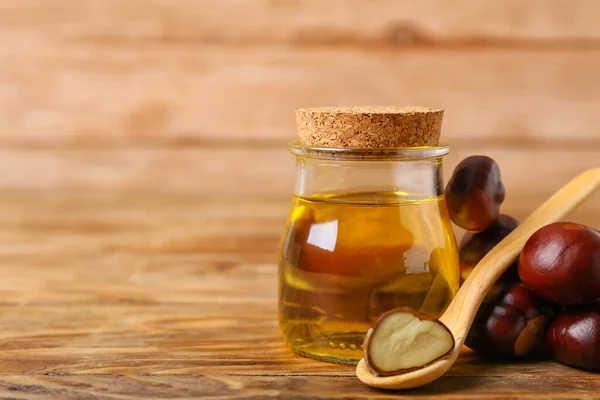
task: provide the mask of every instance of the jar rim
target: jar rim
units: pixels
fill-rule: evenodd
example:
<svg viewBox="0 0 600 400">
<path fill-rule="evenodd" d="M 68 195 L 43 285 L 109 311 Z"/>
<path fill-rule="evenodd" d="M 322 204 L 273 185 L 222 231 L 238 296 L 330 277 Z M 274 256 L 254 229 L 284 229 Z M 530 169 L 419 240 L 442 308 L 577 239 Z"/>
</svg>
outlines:
<svg viewBox="0 0 600 400">
<path fill-rule="evenodd" d="M 310 158 L 330 160 L 361 160 L 380 161 L 403 160 L 413 160 L 435 158 L 447 155 L 450 150 L 449 144 L 441 144 L 437 146 L 405 147 L 389 148 L 343 148 L 337 147 L 333 148 L 308 146 L 301 144 L 297 139 L 288 143 L 288 149 L 292 154 L 306 158 Z"/>
</svg>

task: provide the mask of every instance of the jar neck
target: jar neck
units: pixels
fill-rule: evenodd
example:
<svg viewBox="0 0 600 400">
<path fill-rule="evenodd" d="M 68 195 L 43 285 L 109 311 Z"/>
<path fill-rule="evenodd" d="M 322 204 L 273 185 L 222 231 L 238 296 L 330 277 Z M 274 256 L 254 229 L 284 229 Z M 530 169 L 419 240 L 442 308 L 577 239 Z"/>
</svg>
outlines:
<svg viewBox="0 0 600 400">
<path fill-rule="evenodd" d="M 342 195 L 356 193 L 373 193 L 378 192 L 393 193 L 411 200 L 420 200 L 439 196 L 443 194 L 442 156 L 418 159 L 400 159 L 375 161 L 369 160 L 340 160 L 312 158 L 297 155 L 297 176 L 295 191 L 297 195 L 308 197 L 319 195 Z"/>
</svg>

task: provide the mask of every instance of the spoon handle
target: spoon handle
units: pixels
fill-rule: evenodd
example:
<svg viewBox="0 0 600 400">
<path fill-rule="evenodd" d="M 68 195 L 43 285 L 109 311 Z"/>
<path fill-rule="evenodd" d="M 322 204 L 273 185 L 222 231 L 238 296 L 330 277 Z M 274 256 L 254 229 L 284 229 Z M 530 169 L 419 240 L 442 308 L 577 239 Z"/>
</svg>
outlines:
<svg viewBox="0 0 600 400">
<path fill-rule="evenodd" d="M 458 347 L 462 346 L 463 342 L 478 309 L 484 298 L 493 285 L 502 274 L 517 257 L 522 250 L 527 240 L 540 228 L 551 223 L 559 221 L 564 218 L 593 193 L 600 185 L 600 168 L 595 168 L 582 173 L 564 186 L 536 210 L 511 233 L 497 245 L 478 263 L 464 283 L 440 320 L 451 330 Z"/>
</svg>

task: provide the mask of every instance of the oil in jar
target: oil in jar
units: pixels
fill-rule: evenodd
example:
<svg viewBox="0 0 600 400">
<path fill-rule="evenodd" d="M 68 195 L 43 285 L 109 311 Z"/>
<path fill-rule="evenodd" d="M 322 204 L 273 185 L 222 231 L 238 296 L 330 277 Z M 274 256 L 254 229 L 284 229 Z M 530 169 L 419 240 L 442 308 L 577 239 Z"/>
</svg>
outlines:
<svg viewBox="0 0 600 400">
<path fill-rule="evenodd" d="M 325 194 L 306 197 L 295 195 L 282 246 L 279 269 L 279 321 L 285 341 L 291 348 L 302 355 L 322 360 L 354 364 L 362 357 L 362 344 L 366 331 L 383 312 L 401 306 L 407 306 L 433 317 L 439 317 L 455 295 L 459 285 L 458 255 L 450 221 L 443 196 L 428 198 L 413 198 L 405 193 L 379 192 L 373 193 Z"/>
</svg>

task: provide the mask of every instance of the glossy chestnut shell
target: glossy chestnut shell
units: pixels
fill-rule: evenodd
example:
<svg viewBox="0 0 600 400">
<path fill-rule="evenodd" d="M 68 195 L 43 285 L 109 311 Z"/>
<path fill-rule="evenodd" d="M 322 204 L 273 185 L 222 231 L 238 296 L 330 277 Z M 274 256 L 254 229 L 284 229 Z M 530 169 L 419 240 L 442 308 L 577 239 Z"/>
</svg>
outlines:
<svg viewBox="0 0 600 400">
<path fill-rule="evenodd" d="M 473 269 L 486 254 L 519 225 L 518 221 L 512 217 L 502 214 L 488 228 L 481 232 L 475 233 L 466 233 L 460 243 L 459 249 L 460 253 L 460 264 L 461 282 L 465 280 Z M 503 282 L 519 282 L 517 266 L 516 262 L 510 266 L 500 280 Z"/>
<path fill-rule="evenodd" d="M 460 162 L 455 169 L 446 187 L 445 194 L 451 220 L 460 227 L 469 231 L 481 231 L 486 229 L 498 218 L 500 211 L 500 206 L 505 197 L 505 190 L 497 163 L 489 157 L 479 155 L 469 157 Z"/>
<path fill-rule="evenodd" d="M 525 286 L 537 296 L 551 302 L 564 306 L 590 303 L 600 299 L 600 233 L 594 229 L 579 224 L 569 223 L 554 223 L 540 229 L 528 240 L 519 258 L 519 275 Z"/>
<path fill-rule="evenodd" d="M 497 295 L 488 296 L 480 308 L 476 316 L 464 344 L 476 352 L 483 354 L 508 357 L 519 356 L 526 356 L 543 345 L 545 329 L 554 312 L 550 306 L 537 298 L 521 284 L 517 283 L 512 285 L 508 290 Z"/>
<path fill-rule="evenodd" d="M 557 316 L 551 324 L 546 335 L 548 345 L 555 359 L 560 362 L 575 367 L 592 370 L 600 370 L 600 304 L 594 304 L 571 309 L 565 309 Z"/>
</svg>

